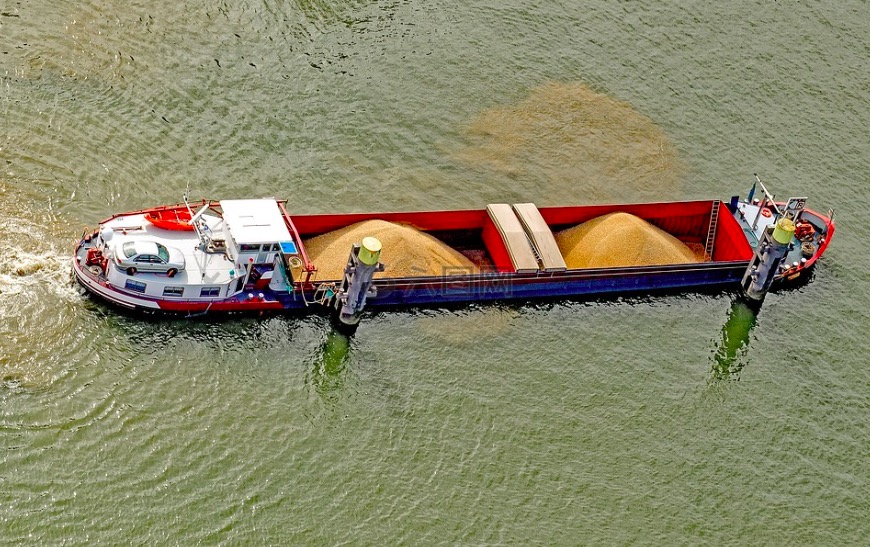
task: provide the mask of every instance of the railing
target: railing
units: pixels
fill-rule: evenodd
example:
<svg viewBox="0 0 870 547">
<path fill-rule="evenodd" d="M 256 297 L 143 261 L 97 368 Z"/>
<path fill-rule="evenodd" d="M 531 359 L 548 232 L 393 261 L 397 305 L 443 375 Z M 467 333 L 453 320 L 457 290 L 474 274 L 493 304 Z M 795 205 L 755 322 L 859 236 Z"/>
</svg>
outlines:
<svg viewBox="0 0 870 547">
<path fill-rule="evenodd" d="M 309 275 L 316 271 L 316 267 L 311 263 L 309 259 L 300 235 L 285 207 L 283 199 L 277 202 L 282 213 L 285 223 L 295 239 L 303 259 L 305 270 Z"/>
</svg>

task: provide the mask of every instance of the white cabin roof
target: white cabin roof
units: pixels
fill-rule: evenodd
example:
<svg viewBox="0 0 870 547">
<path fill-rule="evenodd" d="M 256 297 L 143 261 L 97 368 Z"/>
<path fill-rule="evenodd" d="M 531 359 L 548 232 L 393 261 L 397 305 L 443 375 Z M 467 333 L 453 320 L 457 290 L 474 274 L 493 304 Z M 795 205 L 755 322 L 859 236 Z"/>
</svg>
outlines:
<svg viewBox="0 0 870 547">
<path fill-rule="evenodd" d="M 291 240 L 292 239 L 276 200 L 272 199 L 247 199 L 243 200 L 224 200 L 220 201 L 226 226 L 233 239 L 239 244 L 253 244 L 272 243 Z"/>
</svg>

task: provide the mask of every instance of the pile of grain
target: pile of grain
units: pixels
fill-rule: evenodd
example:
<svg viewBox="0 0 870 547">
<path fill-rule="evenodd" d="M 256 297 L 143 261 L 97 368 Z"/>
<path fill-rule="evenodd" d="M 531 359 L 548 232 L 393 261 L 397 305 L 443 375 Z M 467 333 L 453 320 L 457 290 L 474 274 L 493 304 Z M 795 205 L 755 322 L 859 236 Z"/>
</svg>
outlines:
<svg viewBox="0 0 870 547">
<path fill-rule="evenodd" d="M 698 257 L 689 247 L 673 236 L 637 217 L 627 213 L 618 212 L 599 217 L 555 234 L 557 243 L 569 268 L 594 268 L 675 264 L 698 262 Z"/>
<path fill-rule="evenodd" d="M 308 239 L 304 243 L 310 260 L 318 269 L 317 280 L 334 280 L 342 277 L 351 247 L 355 243 L 359 244 L 364 237 L 372 236 L 378 238 L 384 247 L 380 259 L 386 266 L 386 271 L 375 274 L 376 278 L 408 277 L 454 275 L 478 271 L 474 264 L 466 257 L 434 237 L 409 226 L 376 219 L 358 223 Z"/>
</svg>

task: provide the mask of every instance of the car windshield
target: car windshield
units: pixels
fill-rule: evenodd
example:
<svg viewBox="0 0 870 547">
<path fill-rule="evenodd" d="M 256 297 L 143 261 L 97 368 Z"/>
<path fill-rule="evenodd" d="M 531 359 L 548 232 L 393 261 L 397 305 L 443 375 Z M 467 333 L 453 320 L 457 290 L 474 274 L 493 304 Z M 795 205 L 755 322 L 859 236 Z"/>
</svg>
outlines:
<svg viewBox="0 0 870 547">
<path fill-rule="evenodd" d="M 136 254 L 135 243 L 136 242 L 130 241 L 123 243 L 122 252 L 125 258 L 130 258 Z"/>
<path fill-rule="evenodd" d="M 168 251 L 166 247 L 160 244 L 157 244 L 158 255 L 164 262 L 168 262 L 169 260 L 169 255 Z"/>
</svg>

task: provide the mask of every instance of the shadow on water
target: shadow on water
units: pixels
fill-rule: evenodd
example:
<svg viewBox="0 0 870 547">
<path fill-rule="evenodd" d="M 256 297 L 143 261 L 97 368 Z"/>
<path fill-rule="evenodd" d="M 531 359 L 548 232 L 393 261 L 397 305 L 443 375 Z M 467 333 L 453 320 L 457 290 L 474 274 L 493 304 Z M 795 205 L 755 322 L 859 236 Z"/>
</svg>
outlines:
<svg viewBox="0 0 870 547">
<path fill-rule="evenodd" d="M 193 367 L 206 363 L 226 363 L 228 368 L 238 373 L 243 369 L 249 373 L 258 369 L 278 368 L 287 369 L 292 361 L 286 355 L 299 355 L 299 361 L 305 368 L 304 381 L 306 389 L 314 393 L 328 406 L 336 405 L 345 395 L 348 381 L 348 368 L 351 361 L 352 337 L 331 326 L 328 319 L 310 313 L 291 317 L 280 314 L 246 314 L 242 315 L 220 314 L 195 317 L 154 315 L 114 308 L 100 302 L 90 302 L 90 312 L 114 338 L 113 349 L 117 352 L 138 357 L 171 355 Z"/>
<path fill-rule="evenodd" d="M 733 301 L 727 320 L 722 329 L 721 342 L 711 358 L 713 381 L 732 380 L 739 380 L 739 375 L 747 362 L 747 355 L 751 333 L 756 324 L 759 306 L 737 296 Z"/>
</svg>

